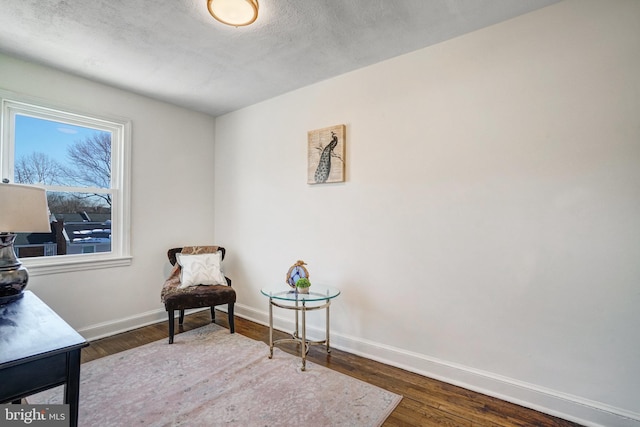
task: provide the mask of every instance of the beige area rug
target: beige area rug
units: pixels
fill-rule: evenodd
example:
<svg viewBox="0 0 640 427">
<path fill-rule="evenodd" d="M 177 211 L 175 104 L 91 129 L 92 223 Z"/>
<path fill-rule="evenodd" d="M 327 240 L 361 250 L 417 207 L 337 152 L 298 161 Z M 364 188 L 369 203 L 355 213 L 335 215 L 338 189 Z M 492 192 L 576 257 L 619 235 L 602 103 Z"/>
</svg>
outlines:
<svg viewBox="0 0 640 427">
<path fill-rule="evenodd" d="M 169 346 L 166 339 L 86 363 L 81 366 L 79 424 L 86 427 L 173 426 L 214 426 L 227 425 L 249 427 L 258 426 L 380 426 L 401 400 L 401 396 L 310 362 L 304 372 L 300 370 L 300 359 L 276 348 L 273 359 L 268 359 L 268 345 L 237 334 L 230 334 L 228 330 L 214 324 L 210 325 L 176 335 L 174 343 Z M 63 388 L 59 387 L 28 397 L 29 404 L 62 404 Z"/>
</svg>

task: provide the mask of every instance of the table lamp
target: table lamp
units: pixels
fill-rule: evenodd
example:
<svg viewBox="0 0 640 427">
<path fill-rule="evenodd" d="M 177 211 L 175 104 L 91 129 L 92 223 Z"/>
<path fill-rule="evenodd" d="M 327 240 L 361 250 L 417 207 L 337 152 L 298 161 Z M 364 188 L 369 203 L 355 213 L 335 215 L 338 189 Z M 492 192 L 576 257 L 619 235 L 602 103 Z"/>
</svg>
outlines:
<svg viewBox="0 0 640 427">
<path fill-rule="evenodd" d="M 50 225 L 45 188 L 18 184 L 8 184 L 5 179 L 0 185 L 0 305 L 7 304 L 21 298 L 28 282 L 28 271 L 16 257 L 13 245 L 18 232 L 50 232 Z"/>
</svg>

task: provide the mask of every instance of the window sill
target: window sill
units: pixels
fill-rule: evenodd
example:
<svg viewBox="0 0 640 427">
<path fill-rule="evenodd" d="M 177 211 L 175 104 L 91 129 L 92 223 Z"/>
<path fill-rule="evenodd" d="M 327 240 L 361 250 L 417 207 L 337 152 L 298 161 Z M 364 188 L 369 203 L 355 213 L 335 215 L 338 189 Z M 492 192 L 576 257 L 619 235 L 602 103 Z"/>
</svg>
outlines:
<svg viewBox="0 0 640 427">
<path fill-rule="evenodd" d="M 71 256 L 49 257 L 49 259 L 33 259 L 25 258 L 19 259 L 28 270 L 31 277 L 43 275 L 62 273 L 127 266 L 131 265 L 132 261 L 132 256 L 107 257 Z"/>
</svg>

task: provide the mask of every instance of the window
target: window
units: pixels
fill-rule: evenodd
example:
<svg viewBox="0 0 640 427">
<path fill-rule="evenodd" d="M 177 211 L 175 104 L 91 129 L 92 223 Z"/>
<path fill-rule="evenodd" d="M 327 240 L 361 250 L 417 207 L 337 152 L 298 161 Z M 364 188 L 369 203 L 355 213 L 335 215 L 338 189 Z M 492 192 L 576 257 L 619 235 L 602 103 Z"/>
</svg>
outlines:
<svg viewBox="0 0 640 427">
<path fill-rule="evenodd" d="M 51 233 L 19 233 L 14 246 L 18 256 L 33 275 L 56 272 L 129 264 L 129 178 L 130 126 L 128 121 L 85 114 L 49 107 L 40 102 L 28 100 L 0 92 L 2 104 L 2 133 L 0 137 L 1 177 L 15 183 L 34 184 L 46 188 L 51 221 Z"/>
</svg>

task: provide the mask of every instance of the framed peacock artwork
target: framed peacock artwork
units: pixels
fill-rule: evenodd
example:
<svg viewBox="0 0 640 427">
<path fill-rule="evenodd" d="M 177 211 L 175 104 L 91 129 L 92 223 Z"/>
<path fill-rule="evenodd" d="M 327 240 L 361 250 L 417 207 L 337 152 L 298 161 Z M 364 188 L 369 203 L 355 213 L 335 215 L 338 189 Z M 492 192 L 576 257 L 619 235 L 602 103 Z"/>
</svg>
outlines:
<svg viewBox="0 0 640 427">
<path fill-rule="evenodd" d="M 337 125 L 308 132 L 308 166 L 307 183 L 312 184 L 344 182 L 345 178 L 345 125 Z"/>
</svg>

